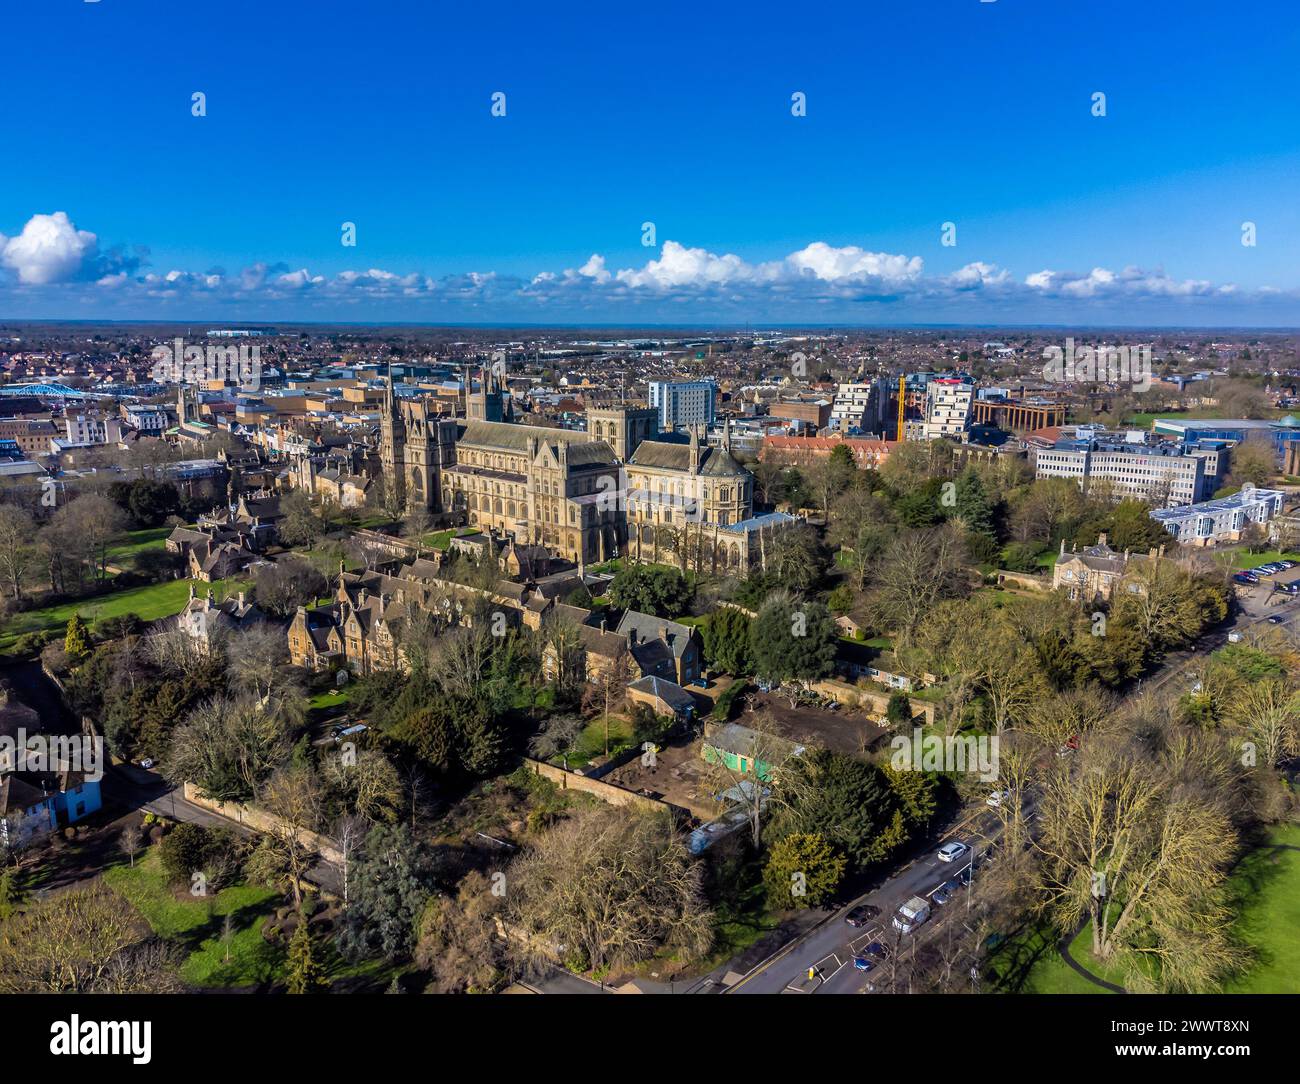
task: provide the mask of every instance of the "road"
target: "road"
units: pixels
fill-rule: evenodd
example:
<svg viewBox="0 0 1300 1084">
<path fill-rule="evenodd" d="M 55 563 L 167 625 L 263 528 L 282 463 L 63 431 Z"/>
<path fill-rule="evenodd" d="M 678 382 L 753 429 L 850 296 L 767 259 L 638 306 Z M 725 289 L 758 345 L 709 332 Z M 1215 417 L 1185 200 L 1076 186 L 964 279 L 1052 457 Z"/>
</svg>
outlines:
<svg viewBox="0 0 1300 1084">
<path fill-rule="evenodd" d="M 117 764 L 105 771 L 102 787 L 105 797 L 124 809 L 140 809 L 176 821 L 211 827 L 228 828 L 249 837 L 256 837 L 258 833 L 235 820 L 221 815 L 187 800 L 180 789 L 173 786 L 158 773 L 130 765 Z M 304 879 L 337 896 L 342 896 L 342 869 L 336 865 L 322 860 L 317 863 Z"/>
<path fill-rule="evenodd" d="M 933 924 L 964 907 L 964 889 L 943 906 L 932 903 L 932 920 L 911 935 L 900 935 L 889 925 L 896 908 L 914 895 L 930 899 L 936 889 L 971 865 L 971 853 L 953 863 L 940 861 L 935 854 L 943 841 L 958 840 L 972 845 L 974 855 L 980 856 L 1000 832 L 1000 819 L 989 809 L 970 810 L 964 822 L 931 850 L 891 876 L 882 885 L 834 912 L 826 922 L 790 943 L 726 991 L 730 994 L 850 994 L 862 992 L 873 975 L 855 970 L 852 958 L 876 939 L 905 951 L 911 937 L 924 940 Z M 849 926 L 845 920 L 848 911 L 861 904 L 872 904 L 880 909 L 880 916 L 859 929 Z"/>
<path fill-rule="evenodd" d="M 892 875 L 884 884 L 837 910 L 827 921 L 792 941 L 724 992 L 742 994 L 840 994 L 864 992 L 867 983 L 889 969 L 878 964 L 872 973 L 858 972 L 853 965 L 853 957 L 874 939 L 892 946 L 897 935 L 889 923 L 898 906 L 915 894 L 929 898 L 942 883 L 956 877 L 965 863 L 951 864 L 940 862 L 935 855 L 939 842 L 932 851 Z M 1273 624 L 1293 632 L 1300 615 L 1300 598 L 1258 589 L 1241 599 L 1233 615 L 1186 650 L 1168 654 L 1157 669 L 1139 683 L 1138 690 L 1149 690 L 1177 680 L 1197 658 L 1228 644 L 1228 633 Z M 968 811 L 943 840 L 957 839 L 974 845 L 976 854 L 983 853 L 977 840 L 995 841 L 1001 826 L 993 812 L 978 808 Z M 913 936 L 923 943 L 963 904 L 960 893 L 944 907 L 934 906 L 931 921 L 912 934 L 898 938 L 904 951 Z M 882 915 L 860 930 L 848 926 L 843 917 L 861 903 L 879 906 Z M 1026 801 L 1027 815 L 1032 816 L 1031 802 Z M 1269 621 L 1275 615 L 1284 618 L 1281 622 Z"/>
</svg>

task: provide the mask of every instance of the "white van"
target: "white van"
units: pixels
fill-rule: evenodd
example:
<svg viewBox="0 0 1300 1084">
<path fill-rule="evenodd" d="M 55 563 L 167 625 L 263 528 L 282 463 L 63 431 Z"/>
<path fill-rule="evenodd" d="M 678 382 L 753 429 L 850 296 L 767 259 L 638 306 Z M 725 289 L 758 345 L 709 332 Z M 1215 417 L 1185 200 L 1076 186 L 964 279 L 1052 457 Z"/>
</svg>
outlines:
<svg viewBox="0 0 1300 1084">
<path fill-rule="evenodd" d="M 930 903 L 921 897 L 914 896 L 901 906 L 893 918 L 892 923 L 894 927 L 904 933 L 909 933 L 922 924 L 930 918 Z"/>
</svg>

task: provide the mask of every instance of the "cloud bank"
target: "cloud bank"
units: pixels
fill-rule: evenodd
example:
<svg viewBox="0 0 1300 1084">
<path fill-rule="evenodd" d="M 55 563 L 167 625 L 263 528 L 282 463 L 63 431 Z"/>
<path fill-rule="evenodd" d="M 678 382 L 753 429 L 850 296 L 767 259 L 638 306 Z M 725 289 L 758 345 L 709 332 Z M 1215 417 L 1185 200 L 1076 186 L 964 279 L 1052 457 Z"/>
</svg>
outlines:
<svg viewBox="0 0 1300 1084">
<path fill-rule="evenodd" d="M 640 265 L 615 269 L 597 252 L 577 268 L 541 271 L 529 278 L 476 271 L 438 277 L 374 268 L 327 273 L 258 261 L 238 271 L 147 270 L 147 250 L 100 249 L 96 234 L 77 227 L 65 211 L 33 215 L 14 237 L 0 236 L 0 300 L 75 301 L 79 304 L 179 309 L 202 302 L 232 313 L 242 308 L 261 313 L 348 315 L 362 302 L 411 319 L 436 319 L 442 312 L 545 320 L 633 313 L 647 317 L 756 318 L 772 323 L 816 316 L 849 320 L 871 308 L 875 320 L 929 313 L 964 313 L 972 320 L 994 318 L 1000 313 L 1080 314 L 1117 306 L 1139 315 L 1148 307 L 1184 306 L 1190 319 L 1210 306 L 1259 307 L 1300 313 L 1300 290 L 1269 288 L 1245 291 L 1233 285 L 1170 277 L 1161 269 L 1095 267 L 1084 272 L 1046 268 L 1023 276 L 978 260 L 946 274 L 927 274 L 922 257 L 814 242 L 779 259 L 757 262 L 668 240 Z"/>
</svg>

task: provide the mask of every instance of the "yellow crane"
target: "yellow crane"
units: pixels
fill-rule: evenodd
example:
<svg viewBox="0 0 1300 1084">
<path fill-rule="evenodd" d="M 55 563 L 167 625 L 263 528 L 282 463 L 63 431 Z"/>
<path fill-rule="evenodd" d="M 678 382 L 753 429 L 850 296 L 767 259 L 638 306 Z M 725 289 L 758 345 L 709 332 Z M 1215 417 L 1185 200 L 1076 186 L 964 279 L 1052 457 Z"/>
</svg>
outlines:
<svg viewBox="0 0 1300 1084">
<path fill-rule="evenodd" d="M 905 434 L 905 396 L 906 392 L 905 379 L 905 374 L 899 376 L 898 403 L 898 413 L 896 439 L 898 441 L 903 441 Z"/>
</svg>

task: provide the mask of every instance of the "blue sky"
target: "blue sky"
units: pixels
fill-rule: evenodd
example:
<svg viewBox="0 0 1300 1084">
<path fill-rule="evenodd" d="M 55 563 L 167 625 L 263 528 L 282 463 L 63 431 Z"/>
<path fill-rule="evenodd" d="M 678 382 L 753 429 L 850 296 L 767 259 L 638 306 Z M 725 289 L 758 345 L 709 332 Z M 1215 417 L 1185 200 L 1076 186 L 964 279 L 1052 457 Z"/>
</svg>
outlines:
<svg viewBox="0 0 1300 1084">
<path fill-rule="evenodd" d="M 5 77 L 0 87 L 0 317 L 71 317 L 573 322 L 1033 322 L 1300 325 L 1300 94 L 1300 19 L 1290 3 L 921 0 L 854 4 L 474 4 L 161 0 L 52 0 L 4 7 Z M 356 223 L 357 247 L 340 245 L 342 222 Z M 792 93 L 806 94 L 807 116 L 791 116 Z M 207 116 L 191 116 L 193 92 L 206 94 Z M 506 94 L 506 117 L 491 116 L 491 95 Z M 1255 222 L 1257 244 L 1242 245 L 1242 223 Z M 941 245 L 943 223 L 955 223 L 957 245 Z M 1106 116 L 1091 115 L 1096 91 L 1106 94 Z M 645 221 L 655 223 L 655 247 L 641 245 Z"/>
</svg>

